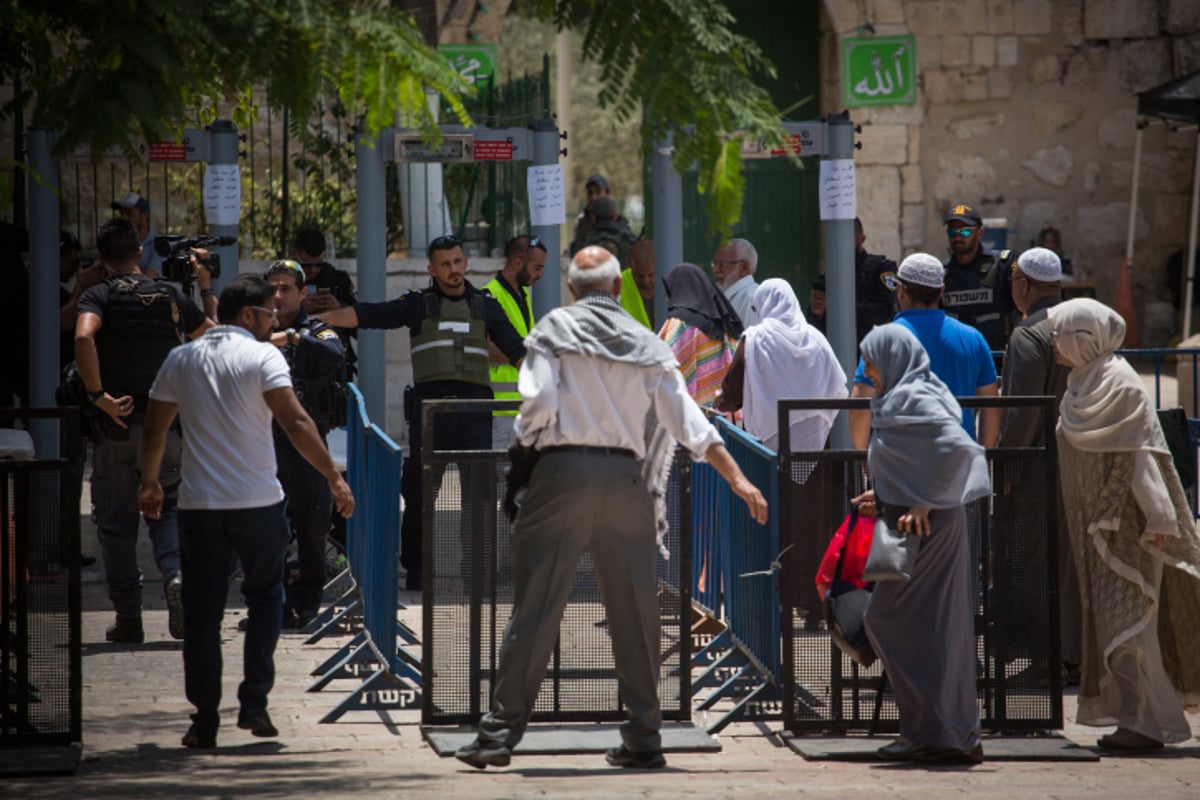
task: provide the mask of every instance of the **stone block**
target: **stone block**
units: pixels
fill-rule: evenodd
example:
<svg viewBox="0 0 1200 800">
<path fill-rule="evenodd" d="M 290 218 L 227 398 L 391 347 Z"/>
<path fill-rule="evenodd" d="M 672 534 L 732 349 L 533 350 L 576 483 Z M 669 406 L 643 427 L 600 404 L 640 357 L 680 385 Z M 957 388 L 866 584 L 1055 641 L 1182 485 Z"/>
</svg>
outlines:
<svg viewBox="0 0 1200 800">
<path fill-rule="evenodd" d="M 987 8 L 986 0 L 962 0 L 961 4 L 962 10 L 962 32 L 968 34 L 980 34 L 988 31 Z"/>
<path fill-rule="evenodd" d="M 1088 192 L 1095 192 L 1098 187 L 1100 175 L 1102 174 L 1102 168 L 1099 162 L 1095 161 L 1088 161 L 1085 166 L 1084 173 L 1084 189 Z"/>
<path fill-rule="evenodd" d="M 942 104 L 949 101 L 949 77 L 946 72 L 939 70 L 927 70 L 921 75 L 922 87 L 925 98 L 930 104 Z"/>
<path fill-rule="evenodd" d="M 1188 234 L 1190 195 L 1186 193 L 1171 194 L 1159 193 L 1154 198 L 1152 202 L 1155 234 L 1168 241 L 1187 241 Z M 1186 254 L 1186 245 L 1183 250 Z"/>
<path fill-rule="evenodd" d="M 1063 83 L 1065 87 L 1077 92 L 1090 93 L 1095 90 L 1095 84 L 1098 76 L 1103 76 L 1106 68 L 1104 52 L 1097 48 L 1092 47 L 1071 56 L 1067 63 Z"/>
<path fill-rule="evenodd" d="M 1159 38 L 1125 42 L 1121 48 L 1119 58 L 1120 87 L 1136 93 L 1148 90 L 1168 80 L 1173 76 L 1171 50 L 1171 41 L 1167 38 Z"/>
<path fill-rule="evenodd" d="M 1028 70 L 1030 82 L 1036 87 L 1054 81 L 1060 80 L 1062 73 L 1062 66 L 1058 56 L 1054 54 L 1048 54 L 1033 61 L 1029 66 Z"/>
<path fill-rule="evenodd" d="M 1034 103 L 1032 108 L 1033 122 L 1033 129 L 1036 134 L 1042 136 L 1051 136 L 1067 129 L 1081 118 L 1085 109 L 1083 105 L 1062 101 L 1040 101 Z"/>
<path fill-rule="evenodd" d="M 906 20 L 909 30 L 917 36 L 938 36 L 942 35 L 941 17 L 943 2 L 918 2 L 907 4 L 906 13 Z M 839 5 L 835 2 L 827 5 Z"/>
<path fill-rule="evenodd" d="M 988 0 L 987 6 L 988 22 L 988 32 L 994 34 L 1014 33 L 1013 6 L 1012 0 Z"/>
<path fill-rule="evenodd" d="M 945 67 L 959 67 L 969 65 L 971 61 L 971 44 L 970 37 L 963 35 L 955 35 L 942 38 L 942 62 Z"/>
<path fill-rule="evenodd" d="M 978 101 L 987 99 L 989 90 L 988 83 L 988 77 L 986 73 L 981 73 L 977 74 L 964 75 L 962 79 L 963 93 L 963 99 L 969 101 Z"/>
<path fill-rule="evenodd" d="M 940 37 L 928 36 L 917 36 L 916 41 L 916 53 L 918 68 L 922 70 L 940 67 L 942 62 L 942 41 Z"/>
<path fill-rule="evenodd" d="M 900 0 L 867 0 L 867 19 L 876 24 L 901 24 L 905 22 L 904 3 Z"/>
<path fill-rule="evenodd" d="M 1049 0 L 1014 0 L 1013 7 L 1013 20 L 1015 33 L 1022 35 L 1043 35 L 1051 33 L 1052 29 L 1051 16 L 1051 6 Z"/>
<path fill-rule="evenodd" d="M 834 31 L 840 34 L 853 33 L 865 20 L 865 9 L 863 0 L 839 0 L 839 2 L 822 4 L 829 15 Z"/>
<path fill-rule="evenodd" d="M 918 123 L 917 125 L 910 125 L 908 131 L 908 148 L 907 159 L 908 163 L 915 164 L 920 162 L 921 133 L 922 127 Z"/>
<path fill-rule="evenodd" d="M 991 70 L 988 74 L 988 92 L 990 98 L 1001 99 L 1009 98 L 1012 94 L 1011 79 L 1011 70 L 1000 68 Z"/>
<path fill-rule="evenodd" d="M 869 122 L 873 124 L 890 125 L 919 125 L 925 120 L 925 110 L 922 104 L 917 103 L 912 105 L 902 106 L 881 106 L 860 108 L 854 111 L 853 116 L 856 122 Z"/>
<path fill-rule="evenodd" d="M 978 197 L 997 195 L 1000 185 L 989 158 L 969 152 L 964 153 L 943 150 L 937 154 L 937 175 L 933 188 L 933 198 L 927 198 L 927 202 L 932 201 L 936 207 L 943 208 L 967 198 L 976 203 Z"/>
<path fill-rule="evenodd" d="M 924 243 L 924 218 L 925 208 L 923 203 L 903 203 L 901 217 L 901 243 L 905 253 L 921 247 Z"/>
<path fill-rule="evenodd" d="M 1083 43 L 1083 0 L 1054 0 L 1052 4 L 1053 8 L 1053 30 L 1062 45 L 1070 47 L 1077 47 Z"/>
<path fill-rule="evenodd" d="M 876 164 L 899 165 L 907 163 L 907 125 L 884 125 L 872 124 L 862 126 L 862 132 L 858 137 L 862 144 L 862 148 L 854 157 L 857 164 L 871 165 Z"/>
<path fill-rule="evenodd" d="M 1159 5 L 1157 0 L 1084 0 L 1083 11 L 1083 25 L 1085 39 L 1130 39 L 1156 36 L 1159 32 Z"/>
<path fill-rule="evenodd" d="M 1000 36 L 996 38 L 996 65 L 1001 67 L 1017 65 L 1020 59 L 1020 42 L 1017 36 Z"/>
<path fill-rule="evenodd" d="M 979 136 L 991 134 L 1003 127 L 1006 121 L 1006 115 L 1002 112 L 975 114 L 956 118 L 949 123 L 948 130 L 960 141 L 966 141 Z"/>
<path fill-rule="evenodd" d="M 971 60 L 974 65 L 989 68 L 994 67 L 996 63 L 996 37 L 990 36 L 972 36 L 971 41 Z"/>
<path fill-rule="evenodd" d="M 1093 246 L 1114 245 L 1125 245 L 1130 209 L 1128 202 L 1115 202 L 1099 206 L 1080 207 L 1075 210 L 1078 229 L 1086 235 L 1089 244 Z M 1140 208 L 1135 225 L 1135 238 L 1144 238 L 1151 230 Z"/>
<path fill-rule="evenodd" d="M 870 251 L 882 253 L 900 253 L 900 224 L 901 206 L 900 169 L 894 166 L 868 165 L 856 168 L 856 192 L 857 214 L 863 221 L 869 236 Z"/>
<path fill-rule="evenodd" d="M 901 167 L 900 171 L 902 190 L 902 201 L 906 204 L 923 202 L 924 192 L 923 180 L 919 164 L 912 163 Z"/>
<path fill-rule="evenodd" d="M 1098 143 L 1102 148 L 1115 149 L 1129 152 L 1133 148 L 1136 131 L 1137 111 L 1133 108 L 1127 108 L 1111 112 L 1102 119 L 1097 130 Z"/>
<path fill-rule="evenodd" d="M 1181 74 L 1189 74 L 1200 69 L 1200 35 L 1187 37 L 1179 37 L 1175 39 L 1176 60 Z"/>
<path fill-rule="evenodd" d="M 1051 201 L 1033 201 L 1022 205 L 1019 217 L 1015 224 L 1019 236 L 1029 240 L 1035 239 L 1038 231 L 1046 225 L 1061 227 L 1060 212 L 1060 207 L 1058 203 Z"/>
<path fill-rule="evenodd" d="M 1055 187 L 1065 187 L 1073 175 L 1073 158 L 1070 151 L 1063 145 L 1059 145 L 1053 148 L 1045 148 L 1035 151 L 1031 157 L 1021 164 L 1042 181 Z"/>
<path fill-rule="evenodd" d="M 1200 33 L 1200 4 L 1193 0 L 1167 0 L 1166 28 L 1167 32 L 1175 35 Z"/>
</svg>

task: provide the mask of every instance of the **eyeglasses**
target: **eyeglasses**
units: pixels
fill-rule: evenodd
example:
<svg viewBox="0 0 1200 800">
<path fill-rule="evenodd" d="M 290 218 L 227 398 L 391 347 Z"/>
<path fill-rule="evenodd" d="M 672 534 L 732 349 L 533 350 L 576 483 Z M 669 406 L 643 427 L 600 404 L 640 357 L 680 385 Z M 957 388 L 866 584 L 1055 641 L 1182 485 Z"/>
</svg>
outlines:
<svg viewBox="0 0 1200 800">
<path fill-rule="evenodd" d="M 530 237 L 527 244 L 523 247 L 515 258 L 520 259 L 531 249 L 536 248 L 541 250 L 544 252 L 548 252 L 544 243 L 537 237 Z"/>
<path fill-rule="evenodd" d="M 973 227 L 964 227 L 960 228 L 947 228 L 946 234 L 950 238 L 968 238 L 976 232 L 977 228 Z"/>
<path fill-rule="evenodd" d="M 251 309 L 256 311 L 260 311 L 265 313 L 271 316 L 272 318 L 277 319 L 278 315 L 278 310 L 274 308 L 268 308 L 256 306 L 252 306 Z"/>
<path fill-rule="evenodd" d="M 723 261 L 717 260 L 710 262 L 710 268 L 717 270 L 723 270 L 734 267 L 736 265 L 742 263 L 747 263 L 747 259 L 736 259 L 732 260 Z"/>
<path fill-rule="evenodd" d="M 429 244 L 427 250 L 428 254 L 438 250 L 444 250 L 462 246 L 462 241 L 453 235 L 444 235 L 433 239 Z"/>
</svg>

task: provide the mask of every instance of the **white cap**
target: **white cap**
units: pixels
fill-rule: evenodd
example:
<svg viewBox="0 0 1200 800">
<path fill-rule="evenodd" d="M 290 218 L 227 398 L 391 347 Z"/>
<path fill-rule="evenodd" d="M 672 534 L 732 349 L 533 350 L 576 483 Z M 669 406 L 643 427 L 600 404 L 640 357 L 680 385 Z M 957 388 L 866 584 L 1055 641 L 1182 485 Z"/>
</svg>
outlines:
<svg viewBox="0 0 1200 800">
<path fill-rule="evenodd" d="M 1061 282 L 1063 277 L 1061 259 L 1051 250 L 1041 247 L 1035 247 L 1022 252 L 1017 261 L 1018 268 L 1029 278 L 1039 282 L 1050 283 Z"/>
<path fill-rule="evenodd" d="M 916 253 L 905 258 L 901 263 L 897 272 L 899 281 L 932 288 L 941 288 L 944 284 L 944 268 L 942 262 L 933 255 L 925 253 Z"/>
</svg>

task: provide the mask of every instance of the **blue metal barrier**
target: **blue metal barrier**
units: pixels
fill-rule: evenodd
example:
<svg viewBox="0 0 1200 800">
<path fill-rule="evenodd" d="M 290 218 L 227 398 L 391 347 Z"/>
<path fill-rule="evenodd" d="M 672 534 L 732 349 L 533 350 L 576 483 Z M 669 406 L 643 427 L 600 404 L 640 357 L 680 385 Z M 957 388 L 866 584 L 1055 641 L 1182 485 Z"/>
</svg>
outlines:
<svg viewBox="0 0 1200 800">
<path fill-rule="evenodd" d="M 693 691 L 714 688 L 695 708 L 705 712 L 723 698 L 738 697 L 733 709 L 707 729 L 715 733 L 754 706 L 779 699 L 779 676 L 781 652 L 778 575 L 779 544 L 776 455 L 753 437 L 719 417 L 713 420 L 730 454 L 750 481 L 760 488 L 773 512 L 764 526 L 753 521 L 745 505 L 710 465 L 702 463 L 693 467 L 692 517 L 693 521 L 693 551 L 701 555 L 694 560 L 694 597 L 706 613 L 725 624 L 725 629 L 694 656 L 692 664 L 707 667 L 693 682 Z"/>
<path fill-rule="evenodd" d="M 354 596 L 344 609 L 330 618 L 329 626 L 350 609 L 361 609 L 364 629 L 313 672 L 320 677 L 308 689 L 316 692 L 336 678 L 367 678 L 320 721 L 333 722 L 349 710 L 374 710 L 416 708 L 420 703 L 419 659 L 399 645 L 399 641 L 415 642 L 416 637 L 397 620 L 400 511 L 401 448 L 377 426 L 369 423 L 360 391 L 351 384 L 347 430 L 347 480 L 356 499 L 356 511 L 347 524 L 347 558 L 353 586 L 345 597 Z"/>
</svg>

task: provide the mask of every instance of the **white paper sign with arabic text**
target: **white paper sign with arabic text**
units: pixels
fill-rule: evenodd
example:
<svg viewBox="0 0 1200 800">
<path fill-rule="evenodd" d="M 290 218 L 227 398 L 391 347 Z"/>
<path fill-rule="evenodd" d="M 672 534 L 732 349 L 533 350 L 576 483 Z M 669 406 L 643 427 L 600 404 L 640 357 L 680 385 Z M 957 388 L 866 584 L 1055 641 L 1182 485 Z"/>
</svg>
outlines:
<svg viewBox="0 0 1200 800">
<path fill-rule="evenodd" d="M 240 170 L 238 164 L 212 164 L 207 167 L 204 180 L 203 197 L 207 222 L 211 225 L 237 225 L 240 221 L 241 190 L 240 179 Z"/>
<path fill-rule="evenodd" d="M 819 185 L 819 208 L 821 221 L 854 219 L 856 215 L 856 185 L 854 159 L 829 159 L 821 162 Z"/>
<path fill-rule="evenodd" d="M 562 224 L 566 221 L 566 202 L 561 165 L 556 164 L 528 167 L 527 184 L 531 222 L 531 226 L 557 225 Z"/>
</svg>

